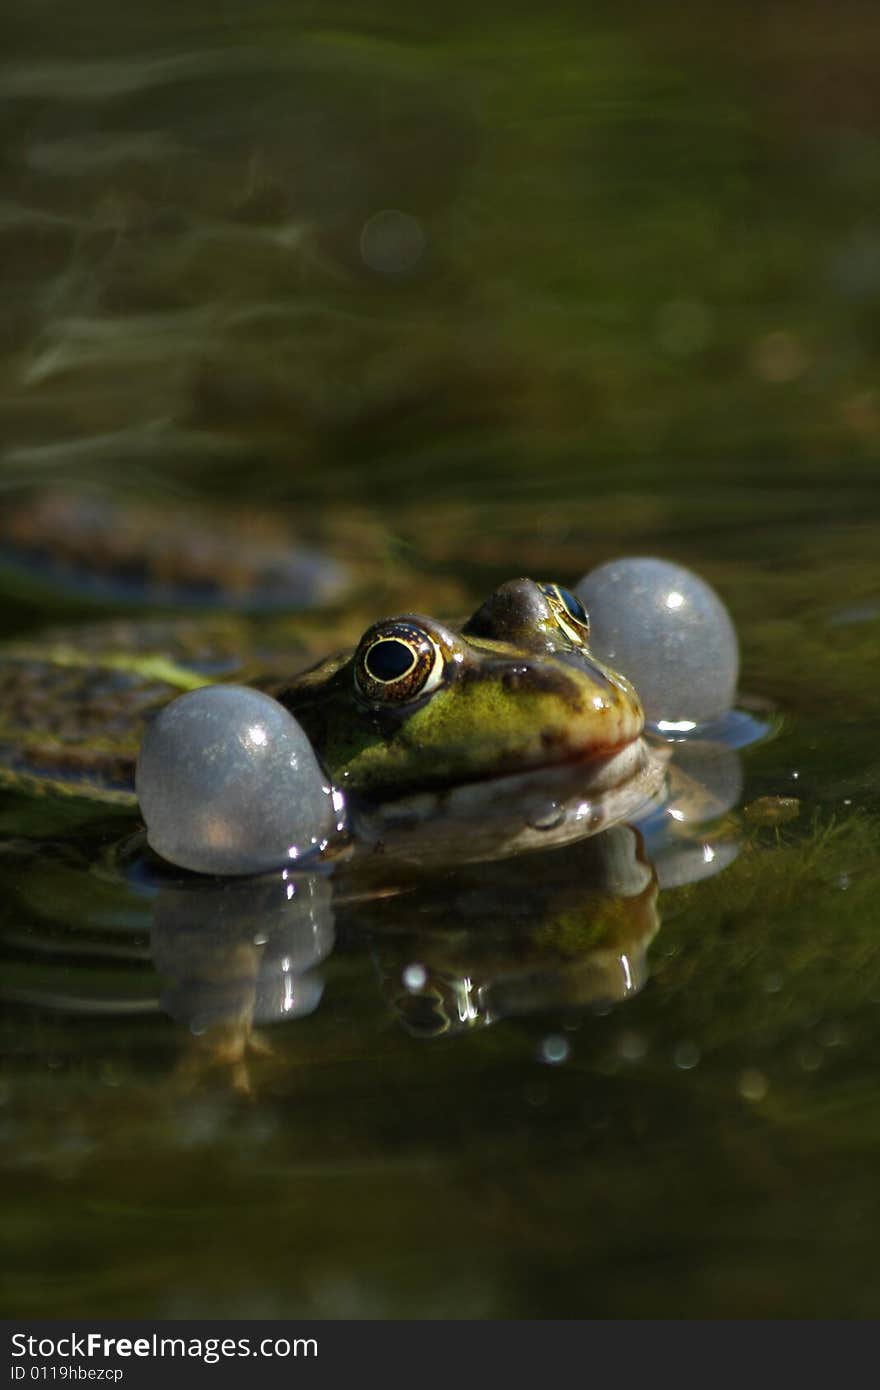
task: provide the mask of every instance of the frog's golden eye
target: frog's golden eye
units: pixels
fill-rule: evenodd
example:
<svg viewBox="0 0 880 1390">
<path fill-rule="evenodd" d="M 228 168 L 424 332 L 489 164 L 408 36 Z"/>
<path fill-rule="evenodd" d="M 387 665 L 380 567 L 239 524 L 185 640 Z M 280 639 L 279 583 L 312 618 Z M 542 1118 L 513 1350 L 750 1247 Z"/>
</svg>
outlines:
<svg viewBox="0 0 880 1390">
<path fill-rule="evenodd" d="M 588 645 L 590 631 L 589 617 L 581 601 L 569 590 L 555 583 L 545 583 L 540 585 L 558 625 L 570 640 L 578 645 Z"/>
<path fill-rule="evenodd" d="M 437 990 L 432 989 L 413 994 L 409 993 L 399 997 L 395 1002 L 402 1020 L 408 1031 L 414 1035 L 428 1038 L 440 1036 L 450 1030 L 450 1018 L 445 1006 L 442 994 Z"/>
<path fill-rule="evenodd" d="M 444 667 L 443 654 L 438 644 L 428 632 L 414 624 L 402 622 L 387 622 L 371 629 L 362 638 L 354 659 L 354 679 L 358 691 L 372 703 L 399 703 L 412 700 L 435 689 L 440 682 Z"/>
</svg>

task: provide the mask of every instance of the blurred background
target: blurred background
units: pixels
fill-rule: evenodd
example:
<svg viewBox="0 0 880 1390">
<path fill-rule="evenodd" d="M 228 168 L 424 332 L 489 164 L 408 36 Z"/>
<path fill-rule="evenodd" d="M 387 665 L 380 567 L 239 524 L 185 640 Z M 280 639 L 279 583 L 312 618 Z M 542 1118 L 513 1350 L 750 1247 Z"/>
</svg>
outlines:
<svg viewBox="0 0 880 1390">
<path fill-rule="evenodd" d="M 716 878 L 663 891 L 642 993 L 613 1012 L 558 1010 L 441 1041 L 406 1034 L 380 990 L 423 946 L 425 919 L 401 909 L 402 947 L 343 906 L 323 1004 L 312 1019 L 273 1030 L 273 1056 L 246 1106 L 219 1085 L 183 1096 L 168 1084 L 188 1036 L 159 1013 L 87 1017 L 79 999 L 99 965 L 110 998 L 155 994 L 148 909 L 100 866 L 115 832 L 100 826 L 59 850 L 41 809 L 1 803 L 8 904 L 0 926 L 24 982 L 3 1026 L 4 1237 L 12 1313 L 177 1316 L 876 1316 L 880 874 L 877 658 L 880 651 L 880 26 L 871 0 L 708 0 L 688 5 L 359 0 L 154 0 L 149 6 L 31 0 L 7 15 L 0 69 L 0 503 L 36 486 L 200 516 L 256 509 L 347 565 L 359 624 L 394 603 L 455 615 L 515 574 L 570 583 L 612 554 L 654 552 L 693 566 L 721 591 L 740 629 L 744 691 L 779 731 L 744 756 L 745 800 L 795 796 L 793 822 L 742 821 L 740 857 Z M 479 921 L 438 947 L 467 985 L 488 951 Z M 59 586 L 4 605 L 5 632 L 56 616 Z M 92 930 L 100 937 L 91 964 L 76 955 Z M 34 977 L 53 999 L 35 1005 Z"/>
<path fill-rule="evenodd" d="M 634 488 L 683 495 L 695 487 L 782 489 L 830 481 L 847 490 L 874 480 L 880 435 L 876 374 L 880 344 L 880 157 L 876 81 L 880 33 L 871 4 L 771 3 L 678 6 L 581 4 L 420 6 L 271 3 L 104 8 L 37 1 L 8 18 L 0 110 L 0 423 L 4 444 L 3 481 L 78 479 L 303 503 L 338 495 L 423 507 L 434 501 L 539 498 L 561 488 L 576 499 Z"/>
</svg>

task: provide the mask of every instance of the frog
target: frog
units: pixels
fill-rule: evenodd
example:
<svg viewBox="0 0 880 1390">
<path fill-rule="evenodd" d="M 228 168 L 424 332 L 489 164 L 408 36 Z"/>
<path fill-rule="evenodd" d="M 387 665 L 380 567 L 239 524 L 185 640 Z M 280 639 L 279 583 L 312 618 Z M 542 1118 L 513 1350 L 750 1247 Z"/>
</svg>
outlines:
<svg viewBox="0 0 880 1390">
<path fill-rule="evenodd" d="M 569 762 L 607 766 L 614 761 L 620 774 L 639 761 L 633 755 L 645 723 L 638 695 L 629 681 L 590 655 L 588 618 L 578 598 L 558 584 L 522 578 L 503 583 L 460 627 L 414 613 L 382 620 L 368 627 L 354 650 L 319 663 L 278 692 L 278 698 L 301 723 L 336 785 L 358 797 L 376 800 L 426 793 Z"/>
<path fill-rule="evenodd" d="M 487 1022 L 559 999 L 583 1005 L 595 996 L 623 1000 L 642 980 L 641 955 L 660 924 L 655 909 L 657 882 L 628 828 L 624 856 L 606 834 L 663 804 L 670 752 L 648 733 L 636 685 L 594 654 L 585 605 L 559 579 L 538 575 L 501 582 L 461 620 L 444 617 L 461 597 L 438 584 L 435 612 L 425 580 L 412 583 L 415 602 L 394 604 L 369 589 L 301 613 L 251 616 L 242 600 L 219 612 L 213 587 L 208 612 L 122 614 L 27 634 L 0 645 L 0 786 L 28 796 L 40 834 L 57 808 L 98 816 L 95 832 L 82 832 L 86 859 L 75 859 L 71 889 L 51 893 L 51 911 L 67 922 L 84 872 L 114 889 L 121 919 L 131 913 L 131 895 L 147 884 L 156 958 L 165 976 L 185 982 L 161 1007 L 190 1028 L 188 989 L 222 996 L 195 1070 L 219 1057 L 247 1090 L 247 1055 L 260 1049 L 253 1021 L 291 1016 L 287 977 L 277 976 L 278 1010 L 253 987 L 264 953 L 254 934 L 260 885 L 246 880 L 238 891 L 242 911 L 223 940 L 216 936 L 217 900 L 229 910 L 229 888 L 163 866 L 149 852 L 136 822 L 135 767 L 144 728 L 175 696 L 216 683 L 254 685 L 281 703 L 300 724 L 349 809 L 348 835 L 321 860 L 267 886 L 283 918 L 268 917 L 267 940 L 280 933 L 279 959 L 293 959 L 287 935 L 290 907 L 310 903 L 304 938 L 330 950 L 333 918 L 342 915 L 347 939 L 390 932 L 382 952 L 382 978 L 401 977 L 391 936 L 425 900 L 436 906 L 433 950 L 422 949 L 428 984 L 415 994 L 389 983 L 389 997 L 406 1027 L 419 1031 L 421 1012 L 431 1014 L 423 1033 L 448 1030 L 452 1004 L 431 1005 L 434 994 L 458 999 L 465 980 L 482 979 L 478 1013 Z M 482 885 L 503 921 L 511 896 L 526 901 L 504 863 L 531 854 L 533 866 L 516 870 L 534 894 L 516 941 L 497 941 L 486 958 L 445 939 L 460 917 L 456 905 Z M 605 863 L 640 865 L 634 882 L 595 896 Z M 46 878 L 44 869 L 15 878 L 15 893 L 36 891 Z M 570 888 L 550 901 L 539 887 L 555 878 Z M 20 795 L 6 823 L 28 824 Z M 477 943 L 486 914 L 480 906 L 468 928 Z M 406 570 L 399 568 L 394 599 L 406 591 Z M 181 878 L 186 891 L 181 920 L 175 884 Z M 325 895 L 324 873 L 332 875 L 333 894 Z M 607 847 L 586 855 L 582 841 Z M 63 838 L 71 819 L 59 811 Z M 125 818 L 108 826 L 107 813 Z"/>
<path fill-rule="evenodd" d="M 277 698 L 302 725 L 332 783 L 357 805 L 412 804 L 417 797 L 423 821 L 458 789 L 502 781 L 506 794 L 519 790 L 536 771 L 577 766 L 580 791 L 612 792 L 634 779 L 642 796 L 650 760 L 643 740 L 644 714 L 632 683 L 590 655 L 588 617 L 576 596 L 557 583 L 520 578 L 502 584 L 460 625 L 409 612 L 370 623 L 354 647 L 310 665 L 307 645 L 297 645 L 290 622 L 266 631 L 245 622 L 143 620 L 61 630 L 40 641 L 11 642 L 0 653 L 0 782 L 34 792 L 70 794 L 135 810 L 134 766 L 145 722 L 174 695 L 218 680 L 252 684 Z M 298 663 L 307 668 L 288 678 L 284 665 Z"/>
</svg>

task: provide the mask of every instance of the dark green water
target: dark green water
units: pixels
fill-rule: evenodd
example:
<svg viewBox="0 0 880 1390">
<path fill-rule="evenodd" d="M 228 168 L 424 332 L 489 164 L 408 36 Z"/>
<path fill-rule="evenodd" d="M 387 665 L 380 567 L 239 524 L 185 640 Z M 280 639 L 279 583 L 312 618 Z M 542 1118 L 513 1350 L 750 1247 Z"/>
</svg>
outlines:
<svg viewBox="0 0 880 1390">
<path fill-rule="evenodd" d="M 880 1030 L 880 696 L 880 395 L 880 124 L 873 99 L 880 37 L 869 5 L 699 5 L 685 16 L 601 6 L 403 8 L 335 5 L 155 6 L 140 14 L 44 2 L 13 19 L 0 83 L 0 483 L 7 493 L 34 481 L 163 499 L 263 504 L 356 559 L 362 527 L 392 586 L 405 575 L 452 611 L 523 571 L 570 581 L 611 554 L 657 552 L 693 565 L 721 590 L 741 632 L 744 692 L 778 711 L 778 735 L 743 752 L 743 803 L 797 796 L 799 814 L 779 826 L 741 817 L 739 857 L 713 878 L 660 892 L 643 989 L 613 1008 L 575 1007 L 564 992 L 518 1016 L 428 1037 L 404 1026 L 399 980 L 408 963 L 475 984 L 573 955 L 537 902 L 516 916 L 505 872 L 488 877 L 483 896 L 459 873 L 388 903 L 335 903 L 336 949 L 320 964 L 324 993 L 313 1013 L 265 1027 L 272 1054 L 249 1060 L 250 1099 L 236 1094 L 234 1068 L 211 1064 L 185 1012 L 195 980 L 227 1014 L 245 1007 L 254 961 L 232 948 L 213 966 L 190 940 L 171 962 L 138 852 L 120 851 L 137 824 L 8 796 L 2 802 L 4 1310 L 17 1315 L 556 1317 L 876 1317 L 878 1100 L 875 1069 Z M 19 593 L 2 614 L 5 631 L 33 632 L 55 609 Z"/>
</svg>

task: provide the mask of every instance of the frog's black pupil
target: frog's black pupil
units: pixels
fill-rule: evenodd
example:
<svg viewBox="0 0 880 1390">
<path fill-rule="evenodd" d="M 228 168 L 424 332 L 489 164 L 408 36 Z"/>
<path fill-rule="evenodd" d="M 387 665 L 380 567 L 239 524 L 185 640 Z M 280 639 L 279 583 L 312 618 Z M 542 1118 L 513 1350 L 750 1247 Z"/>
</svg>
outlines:
<svg viewBox="0 0 880 1390">
<path fill-rule="evenodd" d="M 558 591 L 564 605 L 571 616 L 582 623 L 586 623 L 586 613 L 584 608 L 580 601 L 568 590 L 560 586 Z"/>
<path fill-rule="evenodd" d="M 378 681 L 389 682 L 398 679 L 409 671 L 417 658 L 411 647 L 402 641 L 390 638 L 377 642 L 369 651 L 365 659 L 365 664 L 368 674 Z"/>
</svg>

